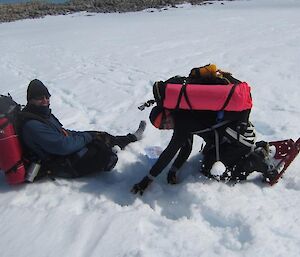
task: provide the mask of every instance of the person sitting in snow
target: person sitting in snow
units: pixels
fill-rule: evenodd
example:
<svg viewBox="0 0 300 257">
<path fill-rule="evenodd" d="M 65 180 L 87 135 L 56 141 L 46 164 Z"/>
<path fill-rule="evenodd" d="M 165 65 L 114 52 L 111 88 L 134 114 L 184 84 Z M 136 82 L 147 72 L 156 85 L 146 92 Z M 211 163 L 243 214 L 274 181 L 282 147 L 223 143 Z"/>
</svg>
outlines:
<svg viewBox="0 0 300 257">
<path fill-rule="evenodd" d="M 167 178 L 168 183 L 173 184 L 177 184 L 177 174 L 179 170 L 188 158 L 192 150 L 193 142 L 193 136 L 197 135 L 203 138 L 206 144 L 204 148 L 201 152 L 203 155 L 201 171 L 206 176 L 220 180 L 234 180 L 236 181 L 245 180 L 250 173 L 254 171 L 261 171 L 266 180 L 273 178 L 278 174 L 269 170 L 265 160 L 267 153 L 265 145 L 261 144 L 256 145 L 256 139 L 255 128 L 249 120 L 250 109 L 239 112 L 222 111 L 224 112 L 213 111 L 179 110 L 181 109 L 169 110 L 163 115 L 161 106 L 157 106 L 152 109 L 150 116 L 151 123 L 157 127 L 167 129 L 173 129 L 173 134 L 169 143 L 149 172 L 141 181 L 133 186 L 131 190 L 134 194 L 139 193 L 142 195 L 144 191 L 172 160 L 178 153 L 168 173 Z M 230 75 L 230 73 L 222 74 L 233 84 L 241 82 Z M 219 84 L 223 81 L 213 81 L 213 84 Z M 206 80 L 203 84 L 208 84 L 211 80 Z M 223 122 L 219 122 L 221 113 Z M 171 80 L 179 78 L 175 77 L 170 79 Z"/>
<path fill-rule="evenodd" d="M 102 171 L 109 171 L 113 169 L 117 162 L 118 158 L 112 147 L 119 146 L 122 150 L 130 143 L 141 139 L 146 125 L 146 121 L 141 121 L 139 127 L 136 132 L 121 136 L 115 136 L 111 135 L 106 132 L 92 131 L 84 131 L 82 132 L 64 129 L 59 120 L 51 113 L 50 104 L 50 94 L 46 86 L 39 79 L 34 79 L 29 84 L 27 91 L 27 104 L 20 113 L 19 120 L 19 127 L 22 144 L 25 151 L 24 155 L 31 162 L 38 162 L 42 165 L 37 177 L 38 178 L 45 176 L 71 178 L 80 177 L 93 172 Z"/>
</svg>

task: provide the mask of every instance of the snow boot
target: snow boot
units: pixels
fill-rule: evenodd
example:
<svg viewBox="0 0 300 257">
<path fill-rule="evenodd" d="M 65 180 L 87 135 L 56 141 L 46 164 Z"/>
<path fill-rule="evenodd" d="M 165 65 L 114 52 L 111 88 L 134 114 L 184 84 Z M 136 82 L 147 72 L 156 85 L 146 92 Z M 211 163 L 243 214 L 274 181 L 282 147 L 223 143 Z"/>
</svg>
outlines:
<svg viewBox="0 0 300 257">
<path fill-rule="evenodd" d="M 167 181 L 169 184 L 173 184 L 173 185 L 178 183 L 177 178 L 177 173 L 178 169 L 174 166 L 172 166 L 168 173 L 167 177 Z"/>
<path fill-rule="evenodd" d="M 138 128 L 133 134 L 136 138 L 137 141 L 141 140 L 143 136 L 144 130 L 145 132 L 146 125 L 146 121 L 142 120 L 140 123 Z"/>
</svg>

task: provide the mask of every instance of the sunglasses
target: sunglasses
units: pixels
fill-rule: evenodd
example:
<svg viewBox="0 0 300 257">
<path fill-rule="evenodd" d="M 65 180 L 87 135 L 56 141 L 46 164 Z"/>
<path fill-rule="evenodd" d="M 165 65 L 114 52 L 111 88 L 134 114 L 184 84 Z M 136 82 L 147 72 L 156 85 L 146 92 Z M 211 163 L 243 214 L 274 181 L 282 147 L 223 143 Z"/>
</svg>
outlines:
<svg viewBox="0 0 300 257">
<path fill-rule="evenodd" d="M 48 96 L 42 96 L 33 98 L 35 100 L 40 101 L 45 100 L 43 99 L 49 100 L 50 97 Z"/>
</svg>

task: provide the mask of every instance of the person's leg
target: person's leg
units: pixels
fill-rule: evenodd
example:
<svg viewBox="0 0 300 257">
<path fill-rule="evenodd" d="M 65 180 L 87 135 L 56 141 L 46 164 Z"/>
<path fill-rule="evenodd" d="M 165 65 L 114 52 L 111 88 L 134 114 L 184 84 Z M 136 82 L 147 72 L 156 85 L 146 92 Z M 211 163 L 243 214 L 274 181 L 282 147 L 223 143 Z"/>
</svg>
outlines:
<svg viewBox="0 0 300 257">
<path fill-rule="evenodd" d="M 92 173 L 102 171 L 110 171 L 116 164 L 118 159 L 116 154 L 112 152 L 111 148 L 102 142 L 98 141 L 99 142 L 93 142 L 88 145 L 88 151 L 74 164 L 74 168 L 78 173 L 79 176 L 83 176 Z"/>
<path fill-rule="evenodd" d="M 191 134 L 186 140 L 186 141 L 181 148 L 171 168 L 168 173 L 167 179 L 168 183 L 173 184 L 177 184 L 177 172 L 182 166 L 191 154 L 193 143 L 193 135 Z"/>
<path fill-rule="evenodd" d="M 118 146 L 122 149 L 124 149 L 129 143 L 139 141 L 137 140 L 141 140 L 146 127 L 146 123 L 145 121 L 141 121 L 137 130 L 133 133 L 132 134 L 130 133 L 125 136 L 114 136 L 113 139 L 113 144 Z"/>
<path fill-rule="evenodd" d="M 132 134 L 130 133 L 124 136 L 115 136 L 114 139 L 114 145 L 115 145 L 119 146 L 122 150 L 129 144 L 133 142 L 136 142 L 137 140 L 137 138 Z"/>
<path fill-rule="evenodd" d="M 137 141 L 137 139 L 135 135 L 130 133 L 124 136 L 114 136 L 106 132 L 96 132 L 97 134 L 96 138 L 94 139 L 95 143 L 96 141 L 104 143 L 104 144 L 110 148 L 111 148 L 117 145 L 118 146 L 122 149 L 124 149 L 129 143 Z"/>
<path fill-rule="evenodd" d="M 98 140 L 104 143 L 109 147 L 111 148 L 117 145 L 118 146 L 122 149 L 124 149 L 129 143 L 137 141 L 142 139 L 143 134 L 146 127 L 146 123 L 145 121 L 141 121 L 138 128 L 134 133 L 130 133 L 126 135 L 122 135 L 114 136 L 106 132 L 94 131 L 90 131 L 96 134 L 96 136 L 94 140 L 98 141 Z"/>
</svg>

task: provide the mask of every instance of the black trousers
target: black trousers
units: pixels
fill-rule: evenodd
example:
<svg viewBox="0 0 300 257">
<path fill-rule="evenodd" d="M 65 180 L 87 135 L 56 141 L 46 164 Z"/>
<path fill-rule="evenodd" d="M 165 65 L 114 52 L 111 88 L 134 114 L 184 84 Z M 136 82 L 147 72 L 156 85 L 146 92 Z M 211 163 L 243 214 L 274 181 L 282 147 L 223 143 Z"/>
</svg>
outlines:
<svg viewBox="0 0 300 257">
<path fill-rule="evenodd" d="M 131 134 L 127 134 L 126 136 L 114 136 L 106 132 L 98 132 L 97 136 L 91 143 L 87 145 L 88 151 L 79 159 L 74 161 L 73 166 L 77 172 L 79 177 L 92 173 L 102 171 L 109 171 L 114 168 L 118 160 L 117 154 L 113 152 L 112 147 L 118 146 L 123 150 L 129 143 L 137 141 L 135 136 Z"/>
<path fill-rule="evenodd" d="M 113 152 L 112 148 L 117 145 L 123 150 L 129 143 L 137 141 L 136 137 L 132 134 L 128 134 L 124 136 L 113 136 L 108 133 L 104 132 L 98 132 L 98 136 L 94 138 L 92 142 L 87 145 L 87 151 L 80 159 L 76 153 L 71 155 L 65 156 L 55 156 L 49 160 L 42 163 L 42 167 L 40 171 L 37 179 L 47 176 L 53 177 L 72 178 L 81 177 L 93 173 L 101 171 L 110 171 L 116 164 L 118 160 L 117 154 Z"/>
</svg>

